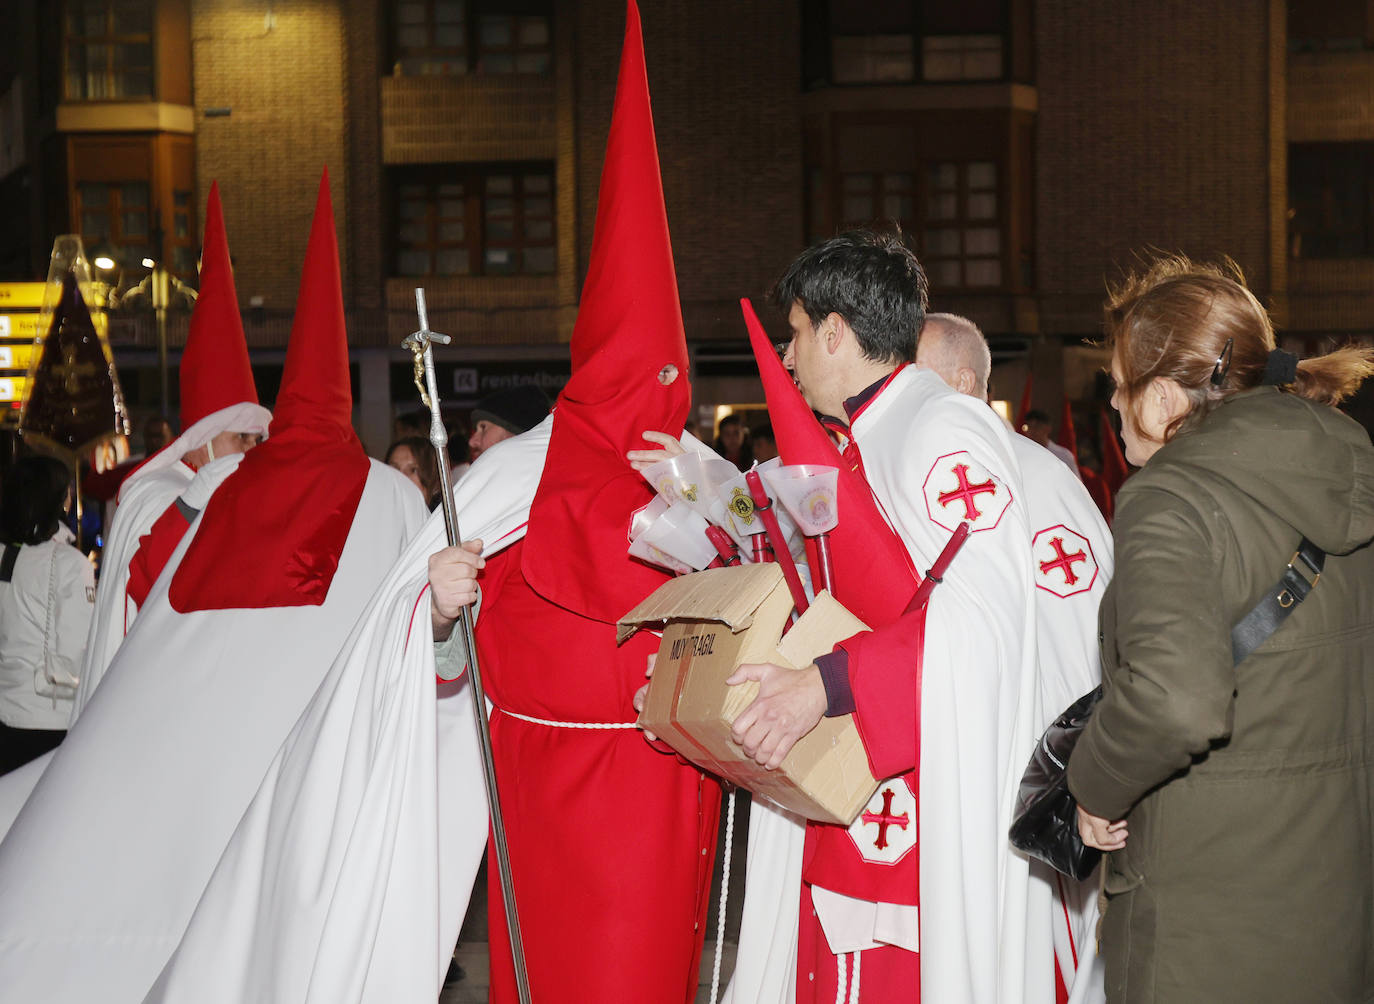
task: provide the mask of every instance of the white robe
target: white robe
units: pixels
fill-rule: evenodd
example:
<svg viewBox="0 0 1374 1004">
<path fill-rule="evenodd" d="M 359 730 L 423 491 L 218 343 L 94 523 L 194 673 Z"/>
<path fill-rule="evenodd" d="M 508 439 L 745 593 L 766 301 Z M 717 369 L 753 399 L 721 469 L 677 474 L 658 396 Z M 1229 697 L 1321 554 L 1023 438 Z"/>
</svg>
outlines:
<svg viewBox="0 0 1374 1004">
<path fill-rule="evenodd" d="M 1036 577 L 1037 641 L 1042 691 L 1041 731 L 1071 703 L 1101 683 L 1100 653 L 1097 641 L 1098 607 L 1114 567 L 1110 530 L 1083 485 L 1058 457 L 1022 435 L 1010 436 L 1021 470 L 1027 498 L 1033 545 L 1033 573 Z M 1071 1004 L 1100 1004 L 1105 1001 L 1103 961 L 1097 951 L 1098 883 L 1096 874 L 1079 883 L 1038 862 L 1032 862 L 1032 880 L 1051 887 L 1055 952 L 1065 969 Z M 1066 573 L 1052 542 L 1059 538 L 1061 551 L 1072 560 Z"/>
<path fill-rule="evenodd" d="M 139 541 L 191 483 L 195 473 L 185 464 L 178 461 L 141 477 L 132 478 L 120 489 L 118 506 L 104 542 L 94 615 L 91 623 L 71 718 L 73 724 L 86 706 L 132 625 L 138 609 L 127 595 L 130 564 L 139 548 Z"/>
<path fill-rule="evenodd" d="M 101 697 L 83 714 L 53 758 L 0 848 L 0 984 L 7 999 L 54 1004 L 141 1001 L 176 947 L 221 856 L 277 753 L 384 576 L 425 516 L 421 501 L 400 473 L 373 461 L 327 600 L 321 606 L 175 613 L 166 598 L 172 573 L 201 524 L 197 519 L 160 577 L 101 686 Z"/>
<path fill-rule="evenodd" d="M 392 569 L 272 765 L 232 838 L 177 950 L 147 1001 L 234 1004 L 241 1002 L 359 1002 L 432 1004 L 440 988 L 487 842 L 486 799 L 467 680 L 440 686 L 436 702 L 427 579 L 428 556 L 445 545 L 442 513 L 436 512 Z M 482 538 L 490 555 L 522 538 L 543 467 L 552 419 L 485 452 L 454 489 L 461 534 L 468 539 Z"/>
<path fill-rule="evenodd" d="M 994 475 L 1005 508 L 995 526 L 980 522 L 931 599 L 926 625 L 922 706 L 921 800 L 918 826 L 921 875 L 922 999 L 930 1001 L 1048 1004 L 1054 996 L 1049 886 L 1031 881 L 1028 861 L 1011 849 L 1006 837 L 1018 782 L 1034 745 L 1043 715 L 1036 643 L 1036 612 L 1024 487 L 1008 432 L 987 405 L 952 391 L 933 373 L 907 366 L 861 414 L 852 427 L 875 497 L 920 570 L 930 566 L 958 522 L 958 508 L 944 513 L 933 497 L 953 476 L 939 464 L 959 452 Z M 789 958 L 794 960 L 796 902 L 800 881 L 799 828 L 774 812 L 757 817 L 766 831 L 757 842 L 752 831 L 744 916 L 731 999 L 736 1004 L 789 999 Z M 914 910 L 850 901 L 828 918 L 827 935 L 853 944 L 873 940 L 874 931 L 896 919 L 913 928 L 899 933 L 904 942 L 916 938 Z M 790 920 L 791 944 L 779 936 L 778 925 Z M 947 527 L 932 522 L 932 507 L 941 513 Z"/>
<path fill-rule="evenodd" d="M 227 431 L 267 434 L 272 413 L 255 403 L 241 402 L 210 412 L 132 472 L 119 488 L 114 517 L 105 535 L 95 613 L 92 620 L 71 719 L 75 723 L 105 673 L 138 612 L 136 606 L 127 596 L 130 563 L 139 549 L 139 541 L 192 482 L 195 472 L 182 459 Z"/>
</svg>

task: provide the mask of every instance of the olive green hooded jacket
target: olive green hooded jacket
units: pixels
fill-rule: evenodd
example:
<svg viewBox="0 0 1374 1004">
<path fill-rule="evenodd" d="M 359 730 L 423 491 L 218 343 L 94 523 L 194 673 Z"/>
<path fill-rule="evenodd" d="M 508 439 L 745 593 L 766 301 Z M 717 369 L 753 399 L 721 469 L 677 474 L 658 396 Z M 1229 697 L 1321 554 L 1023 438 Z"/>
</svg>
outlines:
<svg viewBox="0 0 1374 1004">
<path fill-rule="evenodd" d="M 1104 865 L 1105 912 L 1100 935 L 1110 1002 L 1374 1002 L 1374 548 L 1374 450 L 1364 429 L 1337 411 L 1270 387 L 1233 395 L 1198 425 L 1161 448 L 1121 490 L 1114 529 L 1116 570 L 1099 613 L 1105 695 L 1069 763 L 1069 786 L 1086 810 L 1109 819 L 1128 818 L 1128 841 Z M 1329 554 L 1317 587 L 1272 637 L 1240 664 L 1233 664 L 1229 631 L 1277 581 L 1304 534 Z"/>
</svg>

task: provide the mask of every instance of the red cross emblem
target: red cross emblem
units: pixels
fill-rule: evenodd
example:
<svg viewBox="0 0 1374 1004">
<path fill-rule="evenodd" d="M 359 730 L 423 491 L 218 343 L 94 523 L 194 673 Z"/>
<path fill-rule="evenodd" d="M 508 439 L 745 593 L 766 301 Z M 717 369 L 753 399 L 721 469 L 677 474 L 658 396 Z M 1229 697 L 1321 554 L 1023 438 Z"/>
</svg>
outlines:
<svg viewBox="0 0 1374 1004">
<path fill-rule="evenodd" d="M 985 493 L 996 494 L 997 488 L 991 479 L 973 485 L 968 481 L 968 464 L 956 464 L 953 469 L 958 486 L 952 490 L 940 493 L 937 497 L 939 504 L 946 507 L 955 501 L 961 501 L 965 508 L 965 518 L 970 521 L 977 520 L 982 514 L 976 505 L 977 495 Z"/>
<path fill-rule="evenodd" d="M 965 450 L 937 458 L 927 475 L 924 487 L 928 513 L 933 522 L 951 532 L 962 522 L 968 522 L 973 532 L 995 528 L 1012 501 L 1011 493 L 1003 482 L 995 477 Z"/>
<path fill-rule="evenodd" d="M 1099 568 L 1090 542 L 1085 536 L 1061 524 L 1039 530 L 1033 539 L 1032 547 L 1037 587 L 1063 598 L 1090 591 L 1097 580 Z"/>
<path fill-rule="evenodd" d="M 860 855 L 868 862 L 894 864 L 907 854 L 916 844 L 916 809 L 915 798 L 905 780 L 897 778 L 882 783 L 869 801 L 865 809 L 849 828 L 849 835 Z M 876 834 L 870 828 L 876 826 Z"/>
<path fill-rule="evenodd" d="M 885 787 L 881 792 L 883 803 L 881 811 L 877 813 L 869 812 L 863 812 L 861 819 L 866 824 L 878 824 L 878 834 L 873 846 L 877 849 L 882 850 L 888 846 L 887 835 L 887 830 L 890 825 L 895 825 L 903 829 L 907 828 L 909 821 L 909 814 L 904 812 L 900 815 L 893 815 L 892 804 L 895 793 L 891 787 Z"/>
</svg>

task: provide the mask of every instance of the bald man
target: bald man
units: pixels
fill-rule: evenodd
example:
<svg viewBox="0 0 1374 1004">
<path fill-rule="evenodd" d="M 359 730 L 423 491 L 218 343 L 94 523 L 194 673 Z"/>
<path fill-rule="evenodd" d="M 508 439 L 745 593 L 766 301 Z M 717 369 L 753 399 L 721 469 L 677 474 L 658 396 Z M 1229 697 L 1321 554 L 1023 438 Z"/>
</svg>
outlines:
<svg viewBox="0 0 1374 1004">
<path fill-rule="evenodd" d="M 1054 455 L 1021 434 L 1010 438 L 1021 471 L 1033 541 L 1038 648 L 1042 682 L 1043 728 L 1068 705 L 1100 683 L 1100 664 L 1097 643 L 1097 610 L 1112 569 L 1111 534 L 1086 489 Z M 1056 964 L 1061 985 L 1058 1000 L 1082 1004 L 1105 1001 L 1101 960 L 1097 957 L 1094 934 L 1097 921 L 1096 878 L 1079 884 L 1033 861 L 1032 878 L 1049 884 L 1054 892 Z M 934 370 L 953 390 L 986 402 L 992 357 L 985 338 L 974 323 L 955 314 L 928 314 L 918 340 L 915 366 Z"/>
</svg>

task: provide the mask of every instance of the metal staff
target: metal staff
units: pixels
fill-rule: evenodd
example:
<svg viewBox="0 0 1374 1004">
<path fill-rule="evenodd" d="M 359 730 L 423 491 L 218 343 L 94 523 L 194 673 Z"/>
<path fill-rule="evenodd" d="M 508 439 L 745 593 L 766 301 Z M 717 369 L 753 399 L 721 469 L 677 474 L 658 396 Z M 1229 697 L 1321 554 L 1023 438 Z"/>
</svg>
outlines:
<svg viewBox="0 0 1374 1004">
<path fill-rule="evenodd" d="M 468 656 L 468 672 L 473 706 L 478 725 L 478 735 L 509 940 L 520 1003 L 529 1004 L 531 1000 L 506 835 L 492 751 L 485 692 L 479 667 L 470 607 L 464 606 L 459 611 L 458 626 L 462 633 Z M 438 465 L 443 513 L 449 546 L 457 546 L 461 543 L 455 503 L 452 494 L 446 448 L 448 438 L 442 418 L 432 348 L 433 343 L 450 344 L 451 337 L 430 331 L 424 289 L 416 288 L 415 293 L 420 329 L 406 338 L 402 344 L 411 350 L 415 360 L 416 384 L 431 414 L 430 442 L 434 447 Z"/>
</svg>

